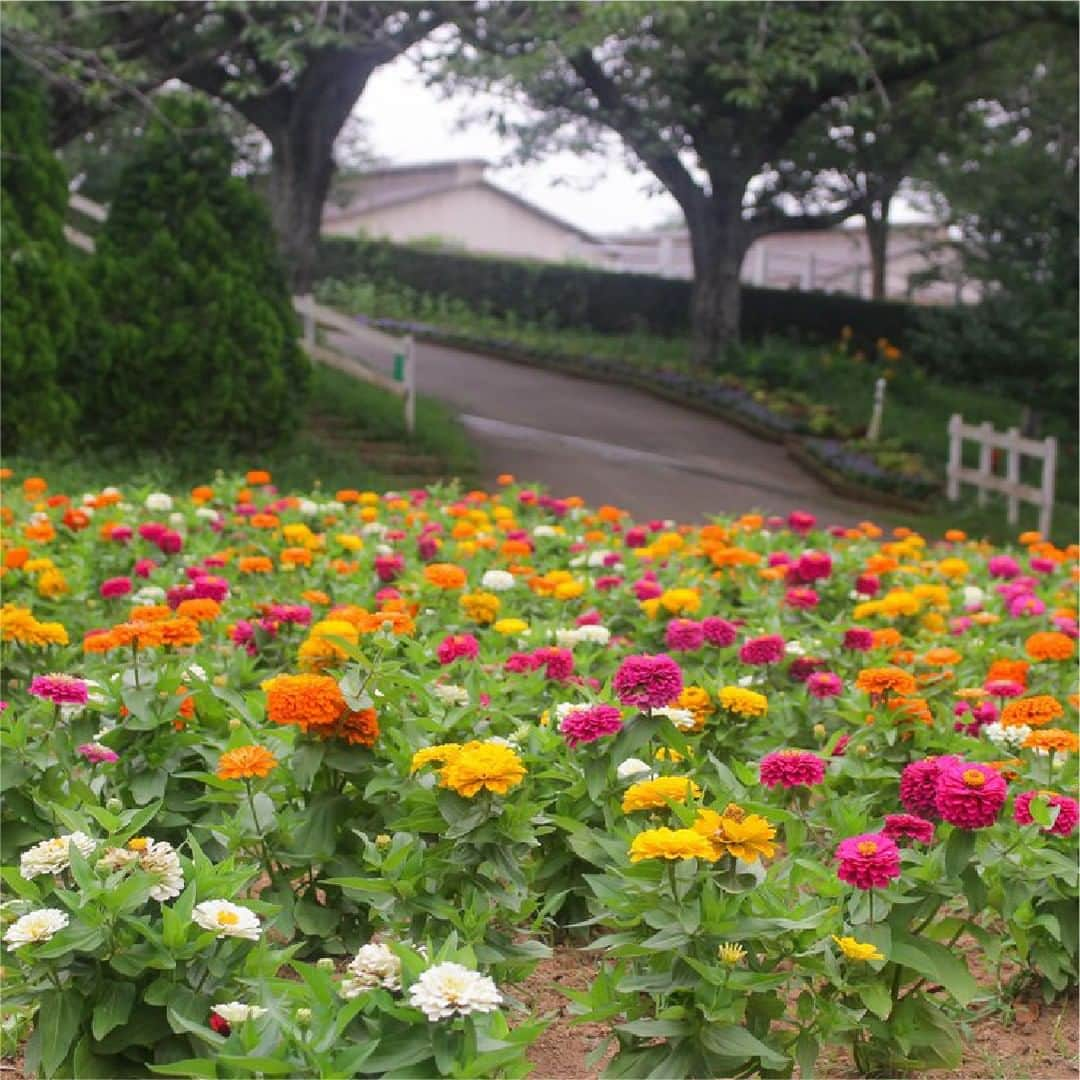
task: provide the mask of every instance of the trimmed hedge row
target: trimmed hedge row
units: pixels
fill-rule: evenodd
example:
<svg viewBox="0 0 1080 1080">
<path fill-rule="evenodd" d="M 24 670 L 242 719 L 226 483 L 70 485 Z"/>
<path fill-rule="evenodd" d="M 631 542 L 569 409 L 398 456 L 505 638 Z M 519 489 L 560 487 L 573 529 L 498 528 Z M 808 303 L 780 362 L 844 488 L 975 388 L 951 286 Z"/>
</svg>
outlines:
<svg viewBox="0 0 1080 1080">
<path fill-rule="evenodd" d="M 691 287 L 689 281 L 422 249 L 380 241 L 331 238 L 320 242 L 317 269 L 318 278 L 391 280 L 431 295 L 447 295 L 499 316 L 512 315 L 525 322 L 554 322 L 557 327 L 585 328 L 604 333 L 647 332 L 666 337 L 688 334 Z M 749 340 L 776 333 L 808 341 L 836 341 L 844 326 L 850 326 L 857 340 L 871 342 L 883 337 L 904 346 L 917 311 L 904 303 L 871 301 L 835 294 L 743 287 L 742 334 Z"/>
</svg>

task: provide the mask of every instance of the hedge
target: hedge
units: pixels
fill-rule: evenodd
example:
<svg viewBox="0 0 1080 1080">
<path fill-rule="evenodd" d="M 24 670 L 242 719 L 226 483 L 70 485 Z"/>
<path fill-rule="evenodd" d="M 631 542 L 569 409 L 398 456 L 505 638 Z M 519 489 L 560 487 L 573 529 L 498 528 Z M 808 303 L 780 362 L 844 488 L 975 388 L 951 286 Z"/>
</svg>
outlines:
<svg viewBox="0 0 1080 1080">
<path fill-rule="evenodd" d="M 691 287 L 689 281 L 431 250 L 381 241 L 329 238 L 320 243 L 317 267 L 318 278 L 392 280 L 424 293 L 454 297 L 474 308 L 500 316 L 511 315 L 525 322 L 542 322 L 609 333 L 645 332 L 668 337 L 688 334 Z M 871 343 L 882 337 L 904 346 L 917 311 L 913 306 L 895 302 L 870 301 L 842 295 L 743 286 L 742 335 L 749 340 L 776 333 L 809 341 L 836 341 L 845 325 L 851 327 L 856 339 Z"/>
</svg>

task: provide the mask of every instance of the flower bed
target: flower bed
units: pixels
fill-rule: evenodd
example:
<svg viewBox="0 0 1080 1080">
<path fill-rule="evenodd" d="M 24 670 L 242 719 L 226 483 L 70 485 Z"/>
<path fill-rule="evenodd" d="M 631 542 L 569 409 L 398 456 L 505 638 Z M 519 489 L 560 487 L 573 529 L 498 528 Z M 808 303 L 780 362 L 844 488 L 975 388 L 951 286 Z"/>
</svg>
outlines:
<svg viewBox="0 0 1080 1080">
<path fill-rule="evenodd" d="M 588 989 L 566 993 L 580 1019 L 612 1025 L 613 1071 L 670 1076 L 811 1072 L 820 1054 L 846 1048 L 862 1074 L 955 1066 L 967 1012 L 1035 991 L 1050 999 L 1075 987 L 1077 972 L 1075 581 L 1080 548 L 1059 549 L 1030 533 L 1014 551 L 996 551 L 954 532 L 937 544 L 904 530 L 823 528 L 807 513 L 678 527 L 504 483 L 496 494 L 441 488 L 383 495 L 354 491 L 283 496 L 262 472 L 174 494 L 107 487 L 86 495 L 51 493 L 44 479 L 9 477 L 3 517 L 3 940 L 5 1040 L 26 1037 L 27 1069 L 44 1075 L 305 1076 L 525 1075 L 527 1049 L 552 1018 L 522 1014 L 513 989 L 545 955 L 551 934 L 586 933 L 601 964 Z M 975 941 L 985 967 L 978 980 L 953 944 Z"/>
</svg>

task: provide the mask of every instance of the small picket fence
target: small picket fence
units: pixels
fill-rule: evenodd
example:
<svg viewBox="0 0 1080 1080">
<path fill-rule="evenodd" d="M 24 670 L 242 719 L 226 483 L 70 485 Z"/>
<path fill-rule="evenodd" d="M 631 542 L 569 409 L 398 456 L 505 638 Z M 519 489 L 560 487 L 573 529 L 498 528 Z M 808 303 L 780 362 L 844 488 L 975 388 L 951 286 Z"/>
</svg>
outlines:
<svg viewBox="0 0 1080 1080">
<path fill-rule="evenodd" d="M 962 482 L 976 487 L 978 505 L 985 505 L 990 492 L 1002 494 L 1006 498 L 1008 523 L 1015 525 L 1018 521 L 1021 501 L 1039 507 L 1038 529 L 1045 536 L 1049 535 L 1054 507 L 1057 452 L 1057 439 L 1051 436 L 1038 440 L 1023 437 L 1016 426 L 1004 432 L 996 430 L 988 421 L 975 425 L 965 424 L 961 415 L 953 413 L 948 424 L 949 452 L 947 471 L 947 497 L 952 501 L 959 500 Z M 1024 456 L 1042 460 L 1041 479 L 1038 487 L 1021 482 L 1021 461 Z M 965 440 L 976 442 L 979 448 L 978 466 L 974 469 L 963 466 L 963 444 Z M 994 449 L 1005 451 L 1005 475 L 994 473 Z"/>
</svg>

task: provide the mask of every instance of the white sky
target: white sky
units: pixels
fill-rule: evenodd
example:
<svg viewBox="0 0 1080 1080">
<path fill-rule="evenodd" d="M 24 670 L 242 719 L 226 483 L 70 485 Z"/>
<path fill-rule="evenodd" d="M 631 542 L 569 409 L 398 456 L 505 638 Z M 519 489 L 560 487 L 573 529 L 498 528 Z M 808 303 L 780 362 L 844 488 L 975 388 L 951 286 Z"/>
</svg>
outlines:
<svg viewBox="0 0 1080 1080">
<path fill-rule="evenodd" d="M 475 123 L 460 131 L 457 124 L 466 108 L 476 108 L 478 98 L 472 94 L 466 103 L 442 99 L 438 92 L 427 87 L 409 60 L 405 56 L 378 69 L 369 81 L 354 113 L 365 122 L 374 154 L 395 165 L 462 158 L 485 158 L 494 166 L 512 150 L 512 142 Z M 493 167 L 488 174 L 490 180 L 589 232 L 606 233 L 653 227 L 670 219 L 679 209 L 669 194 L 648 195 L 651 179 L 648 172 L 632 173 L 617 154 L 606 160 L 586 160 L 565 152 L 535 164 Z"/>
</svg>

